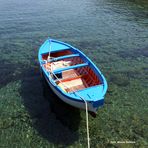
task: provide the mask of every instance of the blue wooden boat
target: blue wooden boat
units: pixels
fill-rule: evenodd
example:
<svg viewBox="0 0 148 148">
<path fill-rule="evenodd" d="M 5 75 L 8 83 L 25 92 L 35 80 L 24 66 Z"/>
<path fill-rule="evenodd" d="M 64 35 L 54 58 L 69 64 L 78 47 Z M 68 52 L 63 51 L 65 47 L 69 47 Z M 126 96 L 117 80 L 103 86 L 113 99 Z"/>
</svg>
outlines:
<svg viewBox="0 0 148 148">
<path fill-rule="evenodd" d="M 104 97 L 106 93 L 107 89 L 107 83 L 105 78 L 101 72 L 91 60 L 83 53 L 78 49 L 66 43 L 59 41 L 51 39 L 47 39 L 42 45 L 39 50 L 38 54 L 38 58 L 40 65 L 41 71 L 46 80 L 53 91 L 59 98 L 70 105 L 81 109 L 85 109 L 85 105 L 84 98 L 87 103 L 88 107 L 88 111 L 95 113 L 96 113 L 98 108 L 104 104 Z"/>
</svg>

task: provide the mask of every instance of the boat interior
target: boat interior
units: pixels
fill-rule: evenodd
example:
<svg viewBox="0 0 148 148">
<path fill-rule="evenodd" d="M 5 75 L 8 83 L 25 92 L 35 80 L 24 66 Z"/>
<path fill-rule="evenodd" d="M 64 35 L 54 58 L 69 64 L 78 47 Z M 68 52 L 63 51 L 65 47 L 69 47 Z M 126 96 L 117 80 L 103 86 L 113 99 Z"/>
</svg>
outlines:
<svg viewBox="0 0 148 148">
<path fill-rule="evenodd" d="M 68 93 L 85 89 L 86 88 L 98 85 L 102 84 L 101 83 L 101 81 L 95 73 L 91 68 L 88 63 L 89 62 L 84 61 L 84 59 L 78 54 L 80 53 L 73 53 L 70 49 L 68 50 L 59 51 L 51 53 L 42 54 L 42 60 L 47 62 L 43 64 L 43 65 L 46 70 L 46 71 L 51 72 L 52 77 L 56 84 L 64 91 Z"/>
</svg>

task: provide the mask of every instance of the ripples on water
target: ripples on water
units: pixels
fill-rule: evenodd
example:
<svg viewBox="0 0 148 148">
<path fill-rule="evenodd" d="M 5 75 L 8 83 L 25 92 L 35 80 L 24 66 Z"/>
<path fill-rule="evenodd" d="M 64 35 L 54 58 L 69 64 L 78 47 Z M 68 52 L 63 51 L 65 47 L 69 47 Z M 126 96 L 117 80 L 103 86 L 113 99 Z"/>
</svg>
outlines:
<svg viewBox="0 0 148 148">
<path fill-rule="evenodd" d="M 13 147 L 22 145 L 30 147 L 36 145 L 40 146 L 56 144 L 62 145 L 72 144 L 77 147 L 85 143 L 84 113 L 68 107 L 62 104 L 54 107 L 61 109 L 60 119 L 55 110 L 50 112 L 51 108 L 47 100 L 57 97 L 52 94 L 45 93 L 47 97 L 43 97 L 43 89 L 40 78 L 37 60 L 37 53 L 39 47 L 48 36 L 57 39 L 68 42 L 79 48 L 91 58 L 103 72 L 107 79 L 109 84 L 109 90 L 106 99 L 106 104 L 104 108 L 99 111 L 99 116 L 94 120 L 90 122 L 91 142 L 92 146 L 104 145 L 108 145 L 109 141 L 114 140 L 136 140 L 137 144 L 144 145 L 146 141 L 145 125 L 146 121 L 145 117 L 147 108 L 146 95 L 147 66 L 148 62 L 147 58 L 148 44 L 148 5 L 147 1 L 136 1 L 94 0 L 83 0 L 79 1 L 63 0 L 41 0 L 10 0 L 4 1 L 0 0 L 0 49 L 1 53 L 0 66 L 0 77 L 1 117 L 0 125 L 2 130 L 1 134 L 2 146 L 7 146 L 13 143 Z M 48 98 L 46 101 L 44 98 Z"/>
</svg>

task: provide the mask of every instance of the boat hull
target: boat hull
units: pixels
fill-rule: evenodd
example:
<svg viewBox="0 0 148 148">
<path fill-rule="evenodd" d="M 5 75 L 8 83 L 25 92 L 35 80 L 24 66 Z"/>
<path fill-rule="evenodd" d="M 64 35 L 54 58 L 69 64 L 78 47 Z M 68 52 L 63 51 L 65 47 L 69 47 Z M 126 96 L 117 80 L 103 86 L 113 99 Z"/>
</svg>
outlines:
<svg viewBox="0 0 148 148">
<path fill-rule="evenodd" d="M 91 60 L 83 53 L 78 49 L 66 43 L 55 40 L 50 39 L 50 40 L 45 41 L 39 50 L 38 57 L 40 65 L 41 71 L 45 79 L 52 90 L 61 100 L 70 105 L 74 107 L 82 109 L 86 109 L 85 103 L 83 99 L 87 102 L 88 107 L 88 111 L 96 113 L 99 107 L 104 105 L 104 97 L 106 93 L 107 89 L 107 83 L 105 79 L 105 78 L 101 72 Z M 67 64 L 62 65 L 59 66 L 56 62 L 57 61 L 59 60 L 61 62 L 65 60 L 65 62 L 67 58 L 71 59 L 72 64 L 67 66 Z M 52 66 L 51 68 L 50 62 L 55 62 L 54 68 L 56 68 L 54 70 Z M 66 84 L 70 84 L 68 88 L 69 89 L 64 88 L 65 82 Z M 72 74 L 73 79 L 69 79 L 68 76 L 70 75 Z M 52 58 L 48 60 L 49 53 Z M 60 80 L 62 77 L 63 81 L 62 79 L 61 81 L 56 78 L 58 76 Z M 64 79 L 68 80 L 69 81 L 64 81 Z M 73 73 L 69 73 L 71 70 Z M 60 85 L 61 83 L 62 81 L 62 86 Z M 68 71 L 67 73 L 64 71 Z"/>
</svg>

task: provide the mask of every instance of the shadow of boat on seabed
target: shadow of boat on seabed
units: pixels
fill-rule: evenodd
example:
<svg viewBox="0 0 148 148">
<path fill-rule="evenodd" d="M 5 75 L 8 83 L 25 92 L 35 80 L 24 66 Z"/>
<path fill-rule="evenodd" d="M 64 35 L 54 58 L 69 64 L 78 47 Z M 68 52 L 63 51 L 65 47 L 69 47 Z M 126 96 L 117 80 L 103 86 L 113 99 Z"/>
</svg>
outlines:
<svg viewBox="0 0 148 148">
<path fill-rule="evenodd" d="M 4 87 L 11 82 L 21 80 L 21 87 L 19 91 L 20 94 L 22 98 L 22 101 L 26 109 L 30 115 L 31 119 L 33 122 L 32 126 L 36 129 L 40 136 L 46 139 L 51 143 L 56 144 L 61 144 L 66 145 L 71 144 L 78 140 L 79 139 L 78 132 L 79 124 L 81 119 L 79 110 L 68 105 L 61 101 L 52 91 L 49 87 L 44 79 L 41 79 L 38 66 L 37 63 L 33 63 L 32 66 L 28 65 L 17 64 L 11 63 L 11 61 L 6 60 L 8 61 L 2 60 L 4 61 L 0 61 L 0 65 L 1 69 L 0 73 L 3 79 L 0 80 L 0 88 Z"/>
<path fill-rule="evenodd" d="M 20 92 L 23 99 L 23 102 L 31 117 L 33 122 L 33 127 L 37 130 L 39 134 L 50 142 L 56 144 L 61 144 L 66 145 L 71 144 L 78 140 L 79 136 L 78 137 L 78 132 L 79 124 L 81 119 L 79 110 L 70 106 L 66 104 L 57 97 L 50 88 L 45 80 L 45 79 L 40 77 L 39 70 L 36 70 L 39 72 L 35 73 L 33 69 L 31 70 L 26 71 L 25 77 L 22 77 L 21 91 Z"/>
</svg>

